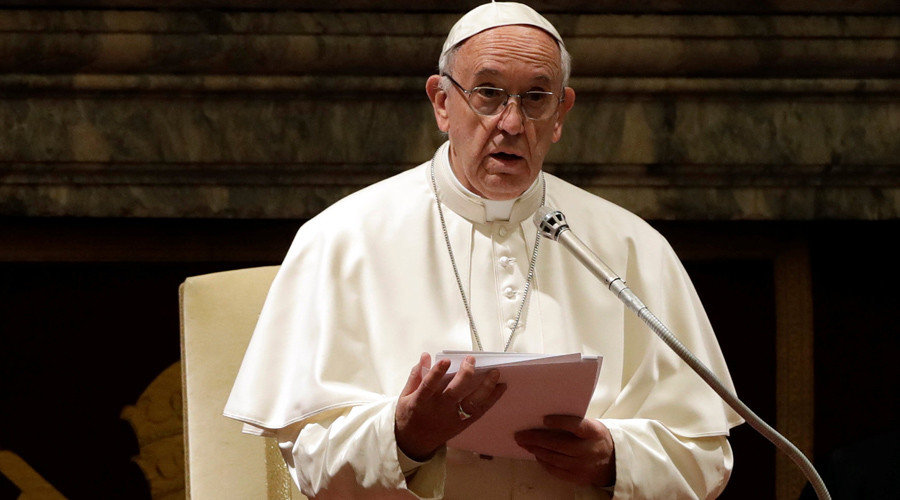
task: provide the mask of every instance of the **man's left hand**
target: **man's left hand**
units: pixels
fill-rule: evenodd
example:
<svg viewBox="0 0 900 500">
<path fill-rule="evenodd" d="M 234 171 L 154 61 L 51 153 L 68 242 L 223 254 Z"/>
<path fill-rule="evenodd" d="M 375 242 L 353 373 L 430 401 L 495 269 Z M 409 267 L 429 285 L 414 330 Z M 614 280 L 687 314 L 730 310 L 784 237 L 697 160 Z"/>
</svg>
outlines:
<svg viewBox="0 0 900 500">
<path fill-rule="evenodd" d="M 537 460 L 550 474 L 567 481 L 585 485 L 589 484 L 600 487 L 612 486 L 615 482 L 615 454 L 614 443 L 608 428 L 599 421 L 564 415 L 551 415 L 544 418 L 545 429 L 534 429 L 517 432 L 515 438 L 518 444 L 534 455 Z"/>
</svg>

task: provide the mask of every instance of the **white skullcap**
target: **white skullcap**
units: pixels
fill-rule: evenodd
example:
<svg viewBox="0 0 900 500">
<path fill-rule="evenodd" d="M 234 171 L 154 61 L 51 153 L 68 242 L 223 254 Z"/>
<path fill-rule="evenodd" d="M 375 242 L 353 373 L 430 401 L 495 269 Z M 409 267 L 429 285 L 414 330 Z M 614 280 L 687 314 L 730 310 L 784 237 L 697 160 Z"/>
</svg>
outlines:
<svg viewBox="0 0 900 500">
<path fill-rule="evenodd" d="M 514 2 L 492 2 L 474 8 L 457 21 L 450 31 L 442 49 L 442 57 L 459 43 L 480 32 L 496 27 L 510 25 L 528 25 L 537 27 L 545 31 L 555 39 L 560 46 L 564 45 L 561 36 L 551 23 L 532 8 L 523 4 Z"/>
</svg>

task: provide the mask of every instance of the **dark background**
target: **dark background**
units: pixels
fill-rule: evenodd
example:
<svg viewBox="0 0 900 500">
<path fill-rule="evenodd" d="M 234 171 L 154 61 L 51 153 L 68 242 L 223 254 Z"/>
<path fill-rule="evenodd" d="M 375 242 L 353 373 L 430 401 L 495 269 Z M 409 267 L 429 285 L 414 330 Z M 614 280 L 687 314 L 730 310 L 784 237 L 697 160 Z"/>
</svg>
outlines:
<svg viewBox="0 0 900 500">
<path fill-rule="evenodd" d="M 0 408 L 0 446 L 18 454 L 69 498 L 150 498 L 142 473 L 130 459 L 138 453 L 135 435 L 120 415 L 161 371 L 179 360 L 177 286 L 188 276 L 223 270 L 279 263 L 300 221 L 121 220 L 47 219 L 33 237 L 38 244 L 70 241 L 73 249 L 92 234 L 142 234 L 144 240 L 162 242 L 137 251 L 127 239 L 106 247 L 104 262 L 93 262 L 89 254 L 81 254 L 79 262 L 0 262 Z M 898 232 L 897 222 L 761 223 L 655 222 L 677 250 L 704 245 L 728 245 L 733 231 L 760 234 L 771 241 L 798 237 L 808 241 L 814 278 L 815 336 L 815 458 L 822 459 L 835 449 L 894 429 L 897 411 L 898 345 L 893 316 L 898 302 L 896 252 L 889 236 Z M 774 311 L 772 262 L 764 259 L 686 259 L 686 265 L 716 330 L 740 397 L 766 420 L 775 423 Z M 774 447 L 745 425 L 734 430 L 731 441 L 735 454 L 735 472 L 723 498 L 774 498 Z M 0 227 L 21 236 L 23 228 L 19 219 L 0 220 Z M 0 498 L 16 498 L 18 489 L 0 478 Z M 156 254 L 156 258 L 140 262 L 128 260 L 129 254 Z M 168 260 L 165 247 L 169 248 L 183 260 Z M 191 246 L 198 251 L 193 257 L 184 257 Z M 256 251 L 248 259 L 247 245 Z M 109 261 L 114 253 L 122 260 Z"/>
<path fill-rule="evenodd" d="M 147 498 L 149 487 L 131 458 L 139 452 L 134 434 L 120 415 L 158 374 L 178 361 L 177 286 L 188 275 L 280 262 L 298 226 L 344 195 L 424 161 L 441 141 L 422 88 L 453 20 L 482 0 L 344 0 L 0 0 L 0 449 L 11 449 L 69 498 Z M 548 157 L 544 168 L 651 221 L 670 239 L 689 269 L 719 337 L 740 396 L 773 424 L 777 407 L 805 412 L 780 416 L 813 452 L 831 484 L 872 485 L 876 499 L 887 491 L 874 478 L 894 478 L 897 417 L 896 239 L 900 218 L 900 4 L 895 0 L 822 1 L 818 0 L 601 0 L 528 1 L 557 25 L 574 57 L 572 86 L 579 93 L 561 141 Z M 801 489 L 767 442 L 743 425 L 733 431 L 736 467 L 726 498 L 794 498 Z M 777 345 L 814 339 L 808 351 L 776 367 L 775 323 L 787 317 L 775 271 L 800 294 L 796 305 L 812 301 L 812 323 L 778 330 Z M 18 490 L 0 473 L 0 499 L 18 497 Z M 866 493 L 835 488 L 835 498 L 865 497 Z M 775 378 L 786 376 L 803 387 L 776 386 Z"/>
</svg>

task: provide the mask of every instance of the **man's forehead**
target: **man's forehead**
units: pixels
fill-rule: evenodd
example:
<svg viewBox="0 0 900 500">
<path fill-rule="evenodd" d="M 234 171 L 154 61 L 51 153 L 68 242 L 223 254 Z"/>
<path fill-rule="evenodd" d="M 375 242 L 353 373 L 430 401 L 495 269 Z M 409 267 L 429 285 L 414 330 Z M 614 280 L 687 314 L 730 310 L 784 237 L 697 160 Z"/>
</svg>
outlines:
<svg viewBox="0 0 900 500">
<path fill-rule="evenodd" d="M 534 69 L 532 80 L 549 82 L 561 72 L 560 48 L 552 36 L 537 27 L 520 25 L 508 25 L 486 30 L 471 37 L 460 46 L 460 62 L 470 67 L 470 71 L 476 76 L 501 76 L 506 68 L 507 61 L 514 60 L 525 61 Z"/>
</svg>

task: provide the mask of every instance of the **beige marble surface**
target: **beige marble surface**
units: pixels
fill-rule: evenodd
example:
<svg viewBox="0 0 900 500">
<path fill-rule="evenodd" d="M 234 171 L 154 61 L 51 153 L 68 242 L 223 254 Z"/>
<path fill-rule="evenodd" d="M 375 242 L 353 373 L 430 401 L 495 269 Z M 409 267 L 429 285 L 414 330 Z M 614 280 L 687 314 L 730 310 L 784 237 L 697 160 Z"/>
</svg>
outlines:
<svg viewBox="0 0 900 500">
<path fill-rule="evenodd" d="M 121 241 L 138 242 L 128 260 L 215 260 L 225 246 L 241 247 L 254 261 L 271 260 L 273 250 L 230 240 L 225 230 L 194 239 L 173 235 L 169 220 L 149 235 L 114 223 L 111 234 L 67 228 L 66 238 L 45 239 L 39 217 L 305 219 L 348 193 L 427 160 L 441 140 L 422 89 L 433 70 L 444 35 L 461 10 L 480 2 L 353 0 L 331 3 L 302 0 L 0 0 L 0 217 L 25 229 L 0 234 L 0 241 L 15 261 L 124 259 Z M 608 0 L 597 2 L 563 0 L 532 2 L 560 28 L 575 58 L 572 85 L 579 94 L 561 143 L 548 158 L 547 169 L 651 220 L 897 220 L 900 212 L 900 4 L 893 0 L 823 1 Z M 133 423 L 160 420 L 163 435 L 137 425 L 141 460 L 158 498 L 179 492 L 178 433 L 171 420 L 155 419 L 154 408 L 171 410 L 168 399 L 142 399 L 126 414 Z M 744 234 L 734 248 L 712 250 L 716 258 L 740 258 L 751 238 Z M 779 476 L 779 498 L 796 498 L 800 484 Z M 66 218 L 51 221 L 60 228 L 71 223 Z"/>
<path fill-rule="evenodd" d="M 664 12 L 733 13 L 777 13 L 781 12 L 794 13 L 897 13 L 900 9 L 893 0 L 855 0 L 851 2 L 844 0 L 770 0 L 763 2 L 756 0 L 732 0 L 728 2 L 713 0 L 644 0 L 637 2 L 630 0 L 605 0 L 586 2 L 582 0 L 536 0 L 528 3 L 541 12 L 556 12 L 561 11 L 649 13 Z M 394 0 L 343 0 L 329 4 L 313 0 L 68 0 L 64 2 L 66 6 L 137 8 L 242 9 L 269 9 L 330 10 L 337 8 L 350 10 L 385 11 L 405 10 L 417 12 L 442 10 L 462 12 L 483 2 L 482 0 L 420 0 L 413 2 Z M 59 0 L 0 0 L 0 6 L 59 6 Z"/>
<path fill-rule="evenodd" d="M 0 72 L 28 73 L 308 75 L 312 74 L 421 75 L 433 71 L 439 49 L 457 14 L 434 13 L 332 12 L 243 12 L 221 11 L 179 12 L 102 10 L 8 10 L 0 13 Z M 576 74 L 588 76 L 711 76 L 820 77 L 836 75 L 843 77 L 896 77 L 900 24 L 896 16 L 758 15 L 614 15 L 561 13 L 549 15 L 565 38 L 574 57 Z"/>
<path fill-rule="evenodd" d="M 424 80 L 433 70 L 442 38 L 457 15 L 433 9 L 394 12 L 374 7 L 369 11 L 118 10 L 0 9 L 0 215 L 27 216 L 307 218 L 347 193 L 427 160 L 441 140 L 424 94 Z M 839 15 L 801 3 L 780 2 L 767 11 L 702 15 L 690 9 L 669 16 L 661 2 L 645 16 L 577 7 L 552 13 L 575 57 L 573 85 L 579 95 L 560 143 L 548 158 L 546 169 L 651 219 L 888 219 L 900 216 L 900 19 L 875 1 L 864 11 Z M 783 15 L 800 4 L 808 6 L 805 15 Z"/>
</svg>

